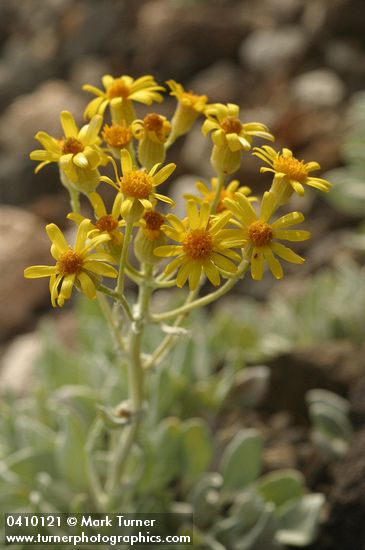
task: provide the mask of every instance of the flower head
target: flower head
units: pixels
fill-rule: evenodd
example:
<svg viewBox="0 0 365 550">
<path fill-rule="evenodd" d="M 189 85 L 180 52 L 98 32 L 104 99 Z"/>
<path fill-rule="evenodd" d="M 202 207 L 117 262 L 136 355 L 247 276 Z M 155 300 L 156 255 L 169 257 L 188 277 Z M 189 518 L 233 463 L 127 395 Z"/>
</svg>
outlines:
<svg viewBox="0 0 365 550">
<path fill-rule="evenodd" d="M 129 126 L 122 125 L 114 123 L 110 125 L 106 124 L 103 126 L 102 136 L 105 142 L 115 157 L 119 159 L 121 149 L 128 147 L 131 142 L 133 137 L 131 129 Z"/>
<path fill-rule="evenodd" d="M 289 213 L 271 222 L 269 221 L 275 208 L 275 198 L 272 192 L 265 192 L 262 200 L 259 217 L 256 213 L 248 199 L 243 194 L 237 194 L 235 200 L 229 199 L 223 200 L 226 206 L 236 218 L 232 220 L 239 228 L 234 235 L 238 243 L 241 239 L 241 245 L 251 251 L 251 270 L 252 278 L 256 280 L 262 280 L 264 264 L 266 261 L 275 278 L 280 279 L 283 275 L 282 267 L 275 255 L 289 262 L 296 263 L 303 263 L 304 259 L 282 244 L 277 240 L 296 241 L 303 241 L 309 238 L 309 231 L 288 229 L 290 227 L 305 220 L 303 214 L 296 212 Z"/>
<path fill-rule="evenodd" d="M 135 169 L 132 159 L 128 150 L 124 149 L 121 152 L 121 163 L 122 177 L 118 179 L 117 183 L 113 182 L 110 178 L 103 176 L 100 180 L 108 183 L 118 190 L 122 196 L 121 213 L 122 217 L 134 223 L 142 217 L 145 210 L 151 210 L 158 199 L 173 206 L 173 200 L 167 196 L 156 193 L 156 187 L 163 183 L 172 173 L 175 169 L 176 165 L 171 163 L 161 168 L 158 163 L 149 171 L 142 169 Z"/>
<path fill-rule="evenodd" d="M 68 245 L 63 234 L 55 224 L 50 224 L 45 227 L 52 244 L 51 253 L 57 264 L 53 266 L 33 266 L 25 269 L 24 274 L 25 278 L 37 278 L 50 276 L 50 287 L 51 299 L 53 307 L 64 305 L 65 300 L 71 297 L 73 286 L 77 286 L 91 299 L 96 298 L 96 288 L 95 281 L 98 277 L 103 276 L 115 278 L 118 272 L 108 263 L 113 263 L 114 259 L 109 255 L 103 252 L 93 252 L 99 245 L 110 239 L 109 235 L 104 234 L 88 239 L 90 220 L 84 219 L 78 229 L 74 248 Z"/>
<path fill-rule="evenodd" d="M 100 195 L 97 193 L 91 193 L 88 197 L 93 207 L 96 220 L 94 224 L 90 220 L 88 238 L 93 238 L 105 234 L 109 235 L 109 240 L 102 244 L 109 250 L 109 251 L 113 257 L 119 258 L 124 238 L 123 234 L 119 229 L 125 225 L 125 220 L 120 219 L 120 215 L 122 199 L 121 193 L 117 194 L 113 203 L 111 211 L 108 212 L 104 202 Z M 72 212 L 66 216 L 78 225 L 82 223 L 85 218 L 80 214 Z"/>
<path fill-rule="evenodd" d="M 198 95 L 190 91 L 186 91 L 182 85 L 173 80 L 170 80 L 166 82 L 170 89 L 171 90 L 170 95 L 175 96 L 178 102 L 177 108 L 172 120 L 173 131 L 175 138 L 185 134 L 190 130 L 195 121 L 205 110 L 208 99 L 206 95 Z"/>
<path fill-rule="evenodd" d="M 44 150 L 35 150 L 30 153 L 30 159 L 42 162 L 36 167 L 36 172 L 51 162 L 57 162 L 69 181 L 79 190 L 86 193 L 93 191 L 99 183 L 99 175 L 97 169 L 101 164 L 106 164 L 107 158 L 99 146 L 101 140 L 98 135 L 102 124 L 102 116 L 96 115 L 91 119 L 89 124 L 85 125 L 79 130 L 72 115 L 67 111 L 63 111 L 60 116 L 61 124 L 64 133 L 64 137 L 57 139 L 42 131 L 38 132 L 35 137 L 43 146 Z"/>
<path fill-rule="evenodd" d="M 134 109 L 132 104 L 133 100 L 150 106 L 154 101 L 161 102 L 164 98 L 159 92 L 164 91 L 163 87 L 158 85 L 150 74 L 134 80 L 131 76 L 124 75 L 114 79 L 111 75 L 105 75 L 102 79 L 104 90 L 98 88 L 90 85 L 84 85 L 83 89 L 98 96 L 87 105 L 84 115 L 86 119 L 93 117 L 96 113 L 103 114 L 108 105 L 111 107 L 112 115 L 114 121 L 113 110 L 117 113 L 117 118 L 121 117 L 127 124 L 131 124 L 135 117 Z"/>
<path fill-rule="evenodd" d="M 260 172 L 274 172 L 275 178 L 272 189 L 274 193 L 279 199 L 278 204 L 283 204 L 289 199 L 293 191 L 302 196 L 304 195 L 304 184 L 313 187 L 328 193 L 332 185 L 325 179 L 310 176 L 309 172 L 320 169 L 319 163 L 315 162 L 304 163 L 304 161 L 295 158 L 291 150 L 285 148 L 280 152 L 275 151 L 271 146 L 264 146 L 263 147 L 254 149 L 254 154 L 269 165 L 271 167 L 261 167 Z"/>
<path fill-rule="evenodd" d="M 161 226 L 167 236 L 180 244 L 176 245 L 169 245 L 158 247 L 155 251 L 156 256 L 167 257 L 177 256 L 165 269 L 165 274 L 171 274 L 178 268 L 176 283 L 178 287 L 182 287 L 189 278 L 189 288 L 194 291 L 198 286 L 203 272 L 214 286 L 220 285 L 220 277 L 223 272 L 234 274 L 237 270 L 237 266 L 232 260 L 240 260 L 240 255 L 230 249 L 236 245 L 230 243 L 231 230 L 222 229 L 227 225 L 231 215 L 228 211 L 219 218 L 210 216 L 210 206 L 208 202 L 203 202 L 199 211 L 197 204 L 192 200 L 187 200 L 187 220 L 184 222 L 171 213 L 166 217 L 170 225 Z"/>
<path fill-rule="evenodd" d="M 155 249 L 165 244 L 166 242 L 166 236 L 162 229 L 162 227 L 165 221 L 165 216 L 164 216 L 155 210 L 147 210 L 139 222 L 140 228 L 136 236 L 134 243 L 134 248 L 137 258 L 142 262 L 156 263 L 161 260 L 154 253 Z"/>
<path fill-rule="evenodd" d="M 148 169 L 150 169 L 156 164 L 164 161 L 166 154 L 164 145 L 171 131 L 171 125 L 165 116 L 160 115 L 156 113 L 150 113 L 142 120 L 135 120 L 132 124 L 132 129 L 134 136 L 139 140 L 138 153 L 139 162 Z"/>
<path fill-rule="evenodd" d="M 226 211 L 227 209 L 223 202 L 225 198 L 234 198 L 236 193 L 241 193 L 246 196 L 250 202 L 258 201 L 256 197 L 250 196 L 251 190 L 248 186 L 240 186 L 240 182 L 237 180 L 232 180 L 228 185 L 221 190 L 220 198 L 216 209 L 216 213 L 219 214 Z M 202 181 L 196 182 L 196 187 L 202 196 L 200 197 L 190 194 L 185 194 L 184 198 L 193 200 L 200 205 L 205 201 L 211 204 L 214 200 L 218 183 L 218 178 L 212 178 L 210 187 Z"/>
<path fill-rule="evenodd" d="M 269 132 L 267 127 L 263 124 L 254 122 L 250 123 L 242 123 L 239 117 L 239 106 L 234 104 L 213 104 L 208 106 L 205 111 L 206 119 L 203 124 L 202 129 L 204 136 L 211 132 L 213 144 L 214 144 L 211 161 L 214 167 L 218 173 L 233 173 L 239 168 L 241 160 L 241 152 L 250 150 L 254 136 L 273 141 L 274 137 Z"/>
</svg>

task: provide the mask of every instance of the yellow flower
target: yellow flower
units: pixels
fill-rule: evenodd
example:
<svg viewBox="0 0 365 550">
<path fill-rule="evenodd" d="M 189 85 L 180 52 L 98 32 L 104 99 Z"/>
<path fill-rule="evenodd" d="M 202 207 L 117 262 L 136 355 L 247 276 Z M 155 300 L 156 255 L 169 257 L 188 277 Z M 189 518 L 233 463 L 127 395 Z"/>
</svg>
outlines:
<svg viewBox="0 0 365 550">
<path fill-rule="evenodd" d="M 96 87 L 89 85 L 84 85 L 83 89 L 98 96 L 90 102 L 87 106 L 84 114 L 85 118 L 91 118 L 97 113 L 102 115 L 109 104 L 111 109 L 113 121 L 120 123 L 120 117 L 125 120 L 126 124 L 130 125 L 135 118 L 134 108 L 132 102 L 136 101 L 150 106 L 154 101 L 161 102 L 164 98 L 159 92 L 165 89 L 157 84 L 151 75 L 147 75 L 134 80 L 132 77 L 124 75 L 114 79 L 111 75 L 105 75 L 102 79 L 102 83 L 104 87 L 104 91 Z M 114 110 L 117 115 L 114 117 Z"/>
<path fill-rule="evenodd" d="M 138 153 L 138 157 L 141 164 L 148 169 L 150 169 L 156 164 L 164 161 L 166 154 L 164 145 L 171 131 L 171 125 L 165 116 L 154 113 L 150 113 L 142 120 L 135 120 L 132 124 L 132 130 L 135 137 L 139 140 Z"/>
<path fill-rule="evenodd" d="M 234 215 L 237 220 L 232 220 L 240 227 L 235 233 L 237 243 L 241 238 L 241 244 L 251 250 L 251 269 L 252 279 L 261 280 L 263 275 L 264 263 L 266 261 L 273 275 L 278 279 L 283 278 L 283 270 L 281 265 L 274 254 L 286 261 L 299 264 L 304 262 L 304 259 L 276 240 L 297 241 L 302 241 L 311 237 L 309 231 L 286 229 L 296 224 L 304 221 L 304 216 L 299 212 L 293 212 L 285 215 L 270 223 L 269 222 L 275 207 L 275 198 L 272 192 L 265 192 L 262 200 L 259 217 L 257 215 L 247 197 L 241 194 L 236 195 L 235 200 L 225 199 L 224 204 Z"/>
<path fill-rule="evenodd" d="M 273 172 L 275 176 L 271 190 L 277 198 L 278 205 L 286 203 L 294 191 L 303 197 L 304 193 L 304 184 L 313 187 L 328 193 L 332 185 L 325 179 L 309 176 L 309 172 L 320 169 L 319 163 L 315 162 L 304 163 L 304 161 L 296 159 L 293 155 L 292 151 L 284 147 L 282 152 L 276 152 L 272 147 L 264 146 L 263 147 L 254 149 L 254 154 L 269 165 L 271 167 L 261 167 L 260 172 Z"/>
<path fill-rule="evenodd" d="M 103 128 L 102 136 L 108 147 L 111 151 L 114 157 L 119 159 L 121 149 L 128 147 L 131 142 L 133 137 L 131 128 L 132 127 L 114 123 L 110 125 L 105 124 Z"/>
<path fill-rule="evenodd" d="M 63 234 L 55 224 L 50 224 L 45 227 L 52 244 L 51 253 L 56 261 L 56 266 L 33 266 L 25 269 L 24 274 L 25 278 L 37 278 L 50 276 L 50 289 L 52 305 L 62 307 L 65 301 L 71 297 L 74 284 L 91 299 L 96 298 L 96 291 L 95 280 L 102 276 L 117 278 L 117 271 L 107 263 L 115 262 L 113 258 L 106 253 L 98 252 L 94 253 L 93 249 L 110 239 L 109 235 L 103 234 L 88 240 L 88 236 L 90 220 L 84 219 L 78 229 L 74 248 L 68 245 Z"/>
<path fill-rule="evenodd" d="M 221 216 L 213 218 L 210 214 L 210 206 L 208 202 L 203 202 L 199 211 L 197 204 L 192 200 L 187 200 L 187 219 L 184 223 L 174 215 L 170 214 L 165 218 L 172 224 L 161 227 L 168 237 L 181 244 L 161 246 L 155 249 L 155 255 L 162 257 L 178 256 L 165 268 L 165 274 L 171 274 L 178 268 L 176 283 L 178 287 L 182 287 L 189 278 L 189 288 L 194 291 L 198 286 L 203 272 L 207 277 L 214 286 L 219 286 L 221 273 L 234 274 L 237 270 L 237 266 L 232 260 L 240 261 L 240 255 L 230 249 L 236 244 L 230 244 L 231 231 L 224 228 L 227 224 L 231 216 L 229 211 Z"/>
<path fill-rule="evenodd" d="M 151 241 L 156 241 L 160 236 L 162 232 L 162 227 L 165 221 L 165 216 L 154 210 L 148 210 L 144 215 L 139 222 L 143 232 L 146 238 Z"/>
<path fill-rule="evenodd" d="M 222 105 L 224 104 L 212 104 L 207 107 L 205 111 L 206 119 L 203 124 L 202 129 L 204 136 L 211 132 L 213 144 L 214 144 L 211 158 L 212 165 L 218 174 L 233 173 L 239 169 L 241 161 L 241 152 L 250 150 L 254 136 L 273 141 L 274 137 L 269 132 L 267 127 L 263 124 L 254 122 L 248 123 L 242 123 L 239 118 L 239 106 L 234 104 Z"/>
<path fill-rule="evenodd" d="M 174 139 L 189 132 L 196 119 L 204 112 L 208 99 L 206 95 L 195 95 L 192 91 L 186 92 L 182 85 L 173 80 L 170 80 L 166 82 L 171 91 L 170 95 L 175 96 L 178 102 L 178 104 L 174 115 L 172 119 L 172 123 Z"/>
<path fill-rule="evenodd" d="M 119 180 L 119 185 L 106 176 L 102 176 L 101 180 L 111 185 L 119 191 L 122 195 L 123 199 L 121 207 L 121 215 L 130 222 L 134 223 L 142 217 L 145 210 L 151 210 L 157 199 L 167 203 L 172 207 L 174 204 L 173 199 L 155 192 L 155 188 L 164 182 L 172 173 L 176 167 L 175 163 L 171 163 L 161 168 L 158 163 L 149 171 L 137 169 L 134 167 L 132 159 L 128 150 L 124 149 L 121 152 L 121 164 L 122 176 Z"/>
<path fill-rule="evenodd" d="M 85 125 L 79 130 L 71 113 L 63 111 L 60 116 L 61 124 L 64 134 L 63 139 L 57 139 L 42 131 L 38 132 L 35 137 L 43 146 L 45 150 L 35 150 L 30 153 L 30 159 L 42 162 L 36 167 L 36 172 L 51 162 L 58 162 L 62 175 L 62 171 L 75 188 L 82 192 L 87 193 L 94 191 L 99 182 L 99 174 L 97 168 L 101 165 L 107 164 L 107 157 L 99 147 L 100 141 L 98 134 L 102 124 L 102 116 L 96 115 L 91 119 L 89 124 Z"/>
<path fill-rule="evenodd" d="M 104 243 L 114 257 L 119 258 L 124 238 L 123 234 L 119 229 L 125 225 L 125 220 L 120 219 L 120 213 L 122 200 L 122 196 L 119 192 L 116 196 L 110 214 L 107 210 L 103 200 L 98 193 L 91 193 L 88 197 L 94 209 L 96 219 L 95 223 L 89 223 L 89 238 L 93 238 L 104 234 L 108 234 L 110 239 Z M 80 214 L 73 212 L 66 216 L 78 225 L 82 223 L 85 218 Z"/>
<path fill-rule="evenodd" d="M 220 198 L 216 209 L 216 213 L 219 214 L 227 210 L 223 202 L 224 198 L 234 198 L 236 193 L 242 193 L 243 195 L 248 196 L 248 200 L 251 202 L 257 201 L 257 198 L 253 196 L 249 196 L 251 192 L 250 188 L 246 186 L 240 186 L 239 180 L 232 180 L 228 185 L 221 190 Z M 202 181 L 197 181 L 196 186 L 202 196 L 200 197 L 190 194 L 185 194 L 183 198 L 194 200 L 198 205 L 205 201 L 211 204 L 215 198 L 218 182 L 218 178 L 211 178 L 211 187 L 209 187 Z"/>
<path fill-rule="evenodd" d="M 154 253 L 156 248 L 165 244 L 166 240 L 166 236 L 162 230 L 162 227 L 165 221 L 165 216 L 164 216 L 155 210 L 150 210 L 145 212 L 145 213 L 139 222 L 140 228 L 137 233 L 134 243 L 134 248 L 136 255 L 140 262 L 158 263 L 160 260 Z"/>
</svg>

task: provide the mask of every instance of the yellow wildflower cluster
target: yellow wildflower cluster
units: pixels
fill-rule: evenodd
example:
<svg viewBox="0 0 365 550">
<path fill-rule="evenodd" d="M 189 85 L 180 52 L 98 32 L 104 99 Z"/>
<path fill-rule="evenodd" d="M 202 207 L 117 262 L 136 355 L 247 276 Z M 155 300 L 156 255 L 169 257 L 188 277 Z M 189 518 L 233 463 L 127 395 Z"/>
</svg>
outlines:
<svg viewBox="0 0 365 550">
<path fill-rule="evenodd" d="M 44 148 L 31 152 L 30 158 L 39 162 L 36 172 L 53 161 L 58 164 L 62 182 L 71 193 L 73 210 L 68 216 L 78 227 L 75 246 L 68 245 L 60 229 L 52 223 L 45 228 L 52 242 L 51 253 L 56 262 L 54 266 L 33 266 L 25 270 L 25 276 L 31 278 L 49 276 L 52 306 L 62 306 L 70 296 L 74 286 L 91 298 L 109 288 L 103 285 L 103 277 L 118 278 L 117 287 L 112 292 L 116 296 L 122 296 L 124 276 L 138 282 L 148 272 L 153 280 L 154 288 L 189 285 L 190 290 L 195 292 L 206 277 L 214 287 L 219 287 L 223 281 L 238 281 L 249 267 L 254 280 L 262 279 L 266 263 L 276 279 L 283 277 L 283 269 L 279 260 L 301 264 L 304 259 L 279 241 L 304 241 L 310 237 L 310 232 L 293 227 L 305 220 L 300 212 L 278 213 L 279 208 L 287 204 L 294 192 L 302 197 L 306 185 L 327 192 L 331 186 L 326 180 L 311 176 L 311 172 L 320 168 L 319 164 L 296 159 L 289 149 L 276 150 L 270 146 L 253 147 L 257 139 L 274 142 L 274 137 L 263 123 L 242 121 L 239 105 L 232 104 L 208 103 L 207 95 L 198 95 L 172 80 L 166 81 L 172 99 L 177 104 L 171 118 L 153 111 L 139 119 L 135 110 L 137 102 L 148 106 L 164 101 L 166 89 L 148 75 L 135 79 L 125 75 L 115 78 L 107 74 L 102 80 L 102 88 L 85 85 L 84 90 L 95 96 L 86 107 L 84 115 L 88 122 L 79 129 L 72 115 L 66 111 L 61 112 L 62 134 L 55 138 L 40 130 L 35 137 Z M 167 209 L 175 207 L 166 189 L 162 195 L 157 188 L 168 180 L 177 166 L 173 163 L 164 164 L 168 151 L 178 138 L 187 134 L 200 118 L 202 135 L 212 140 L 211 161 L 213 173 L 209 182 L 197 181 L 197 192 L 186 194 L 186 216 L 180 217 L 160 209 L 159 202 L 165 203 Z M 251 194 L 251 188 L 230 176 L 239 170 L 243 157 L 252 153 L 266 164 L 259 171 L 274 173 L 271 185 L 261 198 Z M 111 206 L 106 205 L 97 188 L 106 182 L 115 192 Z M 79 207 L 78 194 L 84 194 L 93 211 L 94 220 L 84 217 Z M 134 256 L 139 260 L 141 267 L 134 266 Z"/>
</svg>

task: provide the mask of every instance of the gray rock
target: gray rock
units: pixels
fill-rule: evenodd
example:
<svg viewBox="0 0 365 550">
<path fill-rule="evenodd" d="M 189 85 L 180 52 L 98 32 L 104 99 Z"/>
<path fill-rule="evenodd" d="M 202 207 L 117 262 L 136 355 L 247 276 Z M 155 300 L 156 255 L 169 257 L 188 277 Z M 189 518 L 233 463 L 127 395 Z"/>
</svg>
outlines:
<svg viewBox="0 0 365 550">
<path fill-rule="evenodd" d="M 100 58 L 95 56 L 85 56 L 76 59 L 72 65 L 69 76 L 70 83 L 72 84 L 76 91 L 80 91 L 85 83 L 102 88 L 101 79 L 103 75 L 111 73 L 109 66 Z M 85 103 L 93 98 L 94 96 L 85 93 Z"/>
<path fill-rule="evenodd" d="M 34 137 L 37 131 L 43 130 L 57 137 L 62 135 L 59 116 L 62 110 L 70 110 L 77 120 L 81 123 L 84 106 L 84 102 L 79 94 L 75 94 L 67 83 L 56 80 L 46 82 L 37 88 L 33 93 L 17 97 L 2 116 L 0 120 L 0 145 L 11 154 L 26 155 L 33 149 L 38 147 Z"/>
<path fill-rule="evenodd" d="M 346 92 L 345 86 L 341 79 L 332 71 L 325 69 L 318 69 L 313 71 L 307 72 L 297 77 L 293 82 L 291 88 L 293 98 L 300 104 L 315 107 L 333 107 L 339 104 L 344 99 Z"/>
<path fill-rule="evenodd" d="M 39 333 L 35 332 L 22 335 L 15 338 L 5 351 L 0 361 L 0 384 L 1 392 L 11 392 L 18 395 L 22 395 L 29 391 L 29 386 L 33 377 L 33 372 L 42 350 L 41 337 Z"/>
<path fill-rule="evenodd" d="M 324 52 L 326 61 L 329 67 L 335 71 L 346 74 L 358 74 L 363 76 L 365 73 L 365 53 L 361 48 L 344 40 L 332 40 L 326 43 Z"/>
<path fill-rule="evenodd" d="M 141 70 L 157 71 L 167 77 L 177 79 L 186 78 L 193 72 L 214 63 L 218 58 L 229 58 L 235 55 L 241 41 L 248 31 L 247 24 L 244 20 L 244 11 L 240 4 L 230 2 L 230 6 L 214 2 L 200 2 L 193 6 L 175 3 L 168 0 L 157 0 L 143 4 L 138 11 L 135 36 L 136 52 L 133 64 Z"/>
<path fill-rule="evenodd" d="M 286 65 L 292 64 L 300 59 L 305 53 L 307 46 L 306 36 L 302 29 L 298 26 L 290 25 L 275 29 L 260 29 L 255 31 L 242 43 L 239 53 L 243 66 L 247 66 L 254 71 L 258 73 L 263 73 L 269 70 L 277 70 L 282 65 L 284 70 Z"/>
<path fill-rule="evenodd" d="M 49 165 L 37 175 L 33 175 L 37 163 L 29 159 L 29 153 L 34 149 L 42 148 L 34 138 L 37 131 L 44 130 L 56 137 L 62 137 L 62 131 L 59 118 L 61 110 L 68 110 L 72 112 L 80 124 L 82 120 L 82 115 L 85 103 L 79 95 L 73 92 L 68 84 L 60 81 L 48 81 L 36 89 L 33 93 L 17 97 L 4 113 L 0 120 L 0 145 L 3 151 L 0 161 L 0 178 L 2 182 L 0 193 L 0 201 L 18 205 L 43 191 L 59 188 L 57 165 Z"/>
<path fill-rule="evenodd" d="M 303 4 L 302 0 L 266 0 L 267 7 L 272 11 L 272 17 L 279 23 L 287 23 L 292 21 L 296 19 L 303 8 Z"/>
<path fill-rule="evenodd" d="M 196 74 L 196 75 L 186 88 L 191 89 L 196 93 L 207 95 L 209 102 L 221 102 L 219 103 L 238 102 L 241 96 L 242 97 L 245 80 L 245 72 L 235 64 L 229 61 L 219 61 Z"/>
<path fill-rule="evenodd" d="M 43 224 L 40 219 L 26 211 L 19 208 L 0 206 L 0 271 L 1 275 L 0 284 L 0 301 L 1 305 L 0 328 L 1 339 L 5 338 L 14 330 L 23 327 L 30 319 L 35 307 L 47 302 L 49 293 L 48 285 L 46 280 L 29 280 L 24 278 L 23 273 L 25 267 L 38 264 L 52 265 L 49 241 L 44 230 Z"/>
</svg>

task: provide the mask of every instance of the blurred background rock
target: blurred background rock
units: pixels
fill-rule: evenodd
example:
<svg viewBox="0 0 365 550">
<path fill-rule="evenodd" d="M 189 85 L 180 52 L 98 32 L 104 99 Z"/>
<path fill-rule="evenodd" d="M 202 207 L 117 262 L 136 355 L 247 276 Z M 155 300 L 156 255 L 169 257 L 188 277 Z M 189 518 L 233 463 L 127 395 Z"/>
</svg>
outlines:
<svg viewBox="0 0 365 550">
<path fill-rule="evenodd" d="M 26 326 L 36 305 L 48 307 L 47 291 L 36 293 L 34 285 L 28 287 L 29 300 L 18 299 L 18 291 L 23 286 L 19 256 L 23 248 L 27 250 L 27 258 L 46 260 L 48 247 L 43 238 L 43 224 L 51 220 L 62 225 L 68 209 L 67 198 L 60 186 L 56 167 L 51 165 L 36 175 L 28 154 L 36 145 L 34 134 L 41 129 L 55 135 L 59 133 L 59 111 L 68 109 L 81 119 L 83 108 L 90 96 L 80 90 L 83 83 L 98 85 L 103 74 L 129 74 L 135 77 L 151 72 L 159 82 L 172 78 L 199 93 L 207 93 L 211 102 L 235 102 L 241 105 L 244 120 L 258 120 L 268 124 L 277 137 L 278 146 L 285 144 L 306 160 L 318 160 L 325 171 L 341 164 L 340 147 L 346 124 L 345 114 L 348 100 L 352 94 L 364 87 L 365 66 L 363 8 L 363 0 L 200 0 L 21 0 L 0 0 L 0 192 L 2 229 L 0 251 L 0 266 L 13 265 L 12 269 L 2 269 L 0 296 L 12 296 L 25 310 L 9 317 L 3 310 L 2 339 Z M 173 154 L 178 163 L 179 189 L 191 187 L 192 175 L 210 176 L 209 151 L 198 127 L 174 149 Z M 311 223 L 319 227 L 318 235 L 347 222 L 331 211 L 320 196 L 305 208 L 322 212 L 322 218 Z M 240 174 L 244 183 L 255 187 L 267 181 L 258 175 L 258 160 L 247 156 Z M 21 223 L 22 245 L 18 247 L 19 225 L 10 221 L 21 219 L 22 208 L 28 210 Z M 171 114 L 174 102 L 169 99 L 163 109 Z"/>
</svg>

